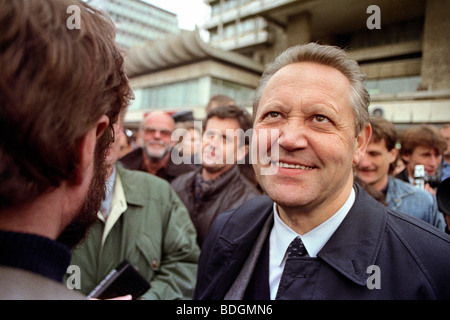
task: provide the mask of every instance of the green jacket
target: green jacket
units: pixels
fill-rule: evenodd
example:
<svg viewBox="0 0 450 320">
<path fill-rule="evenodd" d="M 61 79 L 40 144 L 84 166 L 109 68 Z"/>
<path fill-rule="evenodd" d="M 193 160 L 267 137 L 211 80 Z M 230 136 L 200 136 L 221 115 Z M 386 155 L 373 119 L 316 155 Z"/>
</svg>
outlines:
<svg viewBox="0 0 450 320">
<path fill-rule="evenodd" d="M 87 295 L 106 275 L 125 259 L 129 261 L 149 282 L 152 287 L 141 297 L 145 299 L 191 299 L 196 282 L 197 268 L 197 263 L 200 251 L 196 243 L 196 232 L 184 205 L 167 182 L 150 174 L 125 169 L 117 164 L 117 175 L 120 179 L 126 201 L 119 201 L 125 211 L 117 216 L 117 221 L 113 222 L 112 226 L 107 228 L 107 235 L 104 239 L 105 223 L 99 218 L 93 226 L 87 239 L 78 249 L 74 251 L 71 264 L 79 266 L 81 273 L 81 291 Z M 116 179 L 115 197 L 118 188 Z M 106 223 L 111 224 L 109 215 Z"/>
</svg>

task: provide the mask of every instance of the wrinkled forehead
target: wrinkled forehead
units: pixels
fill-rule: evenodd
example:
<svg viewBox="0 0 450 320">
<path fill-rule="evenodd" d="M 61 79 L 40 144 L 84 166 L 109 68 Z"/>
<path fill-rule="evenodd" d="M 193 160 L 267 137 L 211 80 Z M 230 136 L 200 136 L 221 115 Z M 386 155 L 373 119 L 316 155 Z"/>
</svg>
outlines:
<svg viewBox="0 0 450 320">
<path fill-rule="evenodd" d="M 173 131 L 175 127 L 175 125 L 174 121 L 170 115 L 162 113 L 154 113 L 156 114 L 151 114 L 147 116 L 146 117 L 143 121 L 141 127 L 142 128 L 150 128 L 162 130 L 168 130 Z"/>
<path fill-rule="evenodd" d="M 331 95 L 342 97 L 349 99 L 351 91 L 351 85 L 349 79 L 337 69 L 333 67 L 313 62 L 296 62 L 285 66 L 276 71 L 266 82 L 260 93 L 260 98 L 257 108 L 261 104 L 261 100 L 268 95 L 271 95 L 280 93 L 280 89 L 287 89 L 291 88 L 294 90 L 298 87 L 304 87 L 306 84 L 310 90 L 318 90 L 329 93 Z"/>
</svg>

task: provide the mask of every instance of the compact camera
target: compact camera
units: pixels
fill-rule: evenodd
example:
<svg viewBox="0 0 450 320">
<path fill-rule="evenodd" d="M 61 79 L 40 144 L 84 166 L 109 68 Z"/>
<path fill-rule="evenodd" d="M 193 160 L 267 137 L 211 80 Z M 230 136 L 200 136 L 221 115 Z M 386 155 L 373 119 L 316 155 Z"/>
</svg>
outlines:
<svg viewBox="0 0 450 320">
<path fill-rule="evenodd" d="M 415 185 L 423 190 L 426 183 L 427 183 L 434 189 L 438 187 L 441 181 L 439 176 L 433 175 L 427 175 L 424 168 L 424 165 L 417 165 L 415 166 L 414 175 Z"/>
</svg>

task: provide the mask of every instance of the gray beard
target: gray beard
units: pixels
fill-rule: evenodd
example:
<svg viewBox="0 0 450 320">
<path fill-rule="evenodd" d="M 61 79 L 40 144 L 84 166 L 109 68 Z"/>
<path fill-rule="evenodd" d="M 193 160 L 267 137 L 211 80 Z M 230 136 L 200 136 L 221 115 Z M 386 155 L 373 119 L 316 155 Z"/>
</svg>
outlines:
<svg viewBox="0 0 450 320">
<path fill-rule="evenodd" d="M 146 147 L 144 147 L 144 151 L 147 157 L 153 162 L 161 160 L 171 149 L 170 147 L 166 148 L 163 152 L 154 152 L 150 150 Z"/>
</svg>

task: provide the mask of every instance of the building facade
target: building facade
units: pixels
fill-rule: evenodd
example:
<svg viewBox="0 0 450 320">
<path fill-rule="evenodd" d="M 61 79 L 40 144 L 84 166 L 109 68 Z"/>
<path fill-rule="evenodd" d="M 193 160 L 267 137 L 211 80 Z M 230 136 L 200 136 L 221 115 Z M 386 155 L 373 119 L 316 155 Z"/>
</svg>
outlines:
<svg viewBox="0 0 450 320">
<path fill-rule="evenodd" d="M 136 128 L 141 121 L 144 113 L 151 110 L 164 110 L 169 112 L 192 111 L 196 119 L 202 119 L 205 115 L 205 107 L 211 96 L 218 94 L 224 94 L 234 98 L 237 104 L 250 109 L 255 89 L 263 70 L 262 65 L 241 54 L 218 49 L 209 45 L 202 40 L 198 31 L 190 31 L 182 30 L 179 34 L 167 36 L 163 39 L 149 45 L 131 48 L 125 58 L 125 70 L 129 78 L 135 97 L 125 117 L 126 125 L 130 128 Z"/>
<path fill-rule="evenodd" d="M 88 3 L 106 12 L 114 22 L 117 28 L 116 40 L 123 48 L 127 49 L 131 47 L 145 44 L 163 38 L 168 34 L 175 34 L 179 32 L 177 15 L 173 13 L 139 0 L 90 0 Z"/>
<path fill-rule="evenodd" d="M 427 123 L 439 125 L 450 121 L 450 33 L 450 1 L 440 0 L 270 0 L 205 0 L 211 7 L 211 18 L 204 26 L 210 33 L 210 44 L 215 47 L 239 53 L 244 55 L 263 65 L 269 62 L 283 50 L 293 45 L 312 42 L 334 45 L 348 49 L 351 57 L 358 61 L 368 78 L 367 85 L 371 98 L 370 110 L 374 114 L 379 114 L 392 121 L 401 129 L 414 123 Z"/>
</svg>

